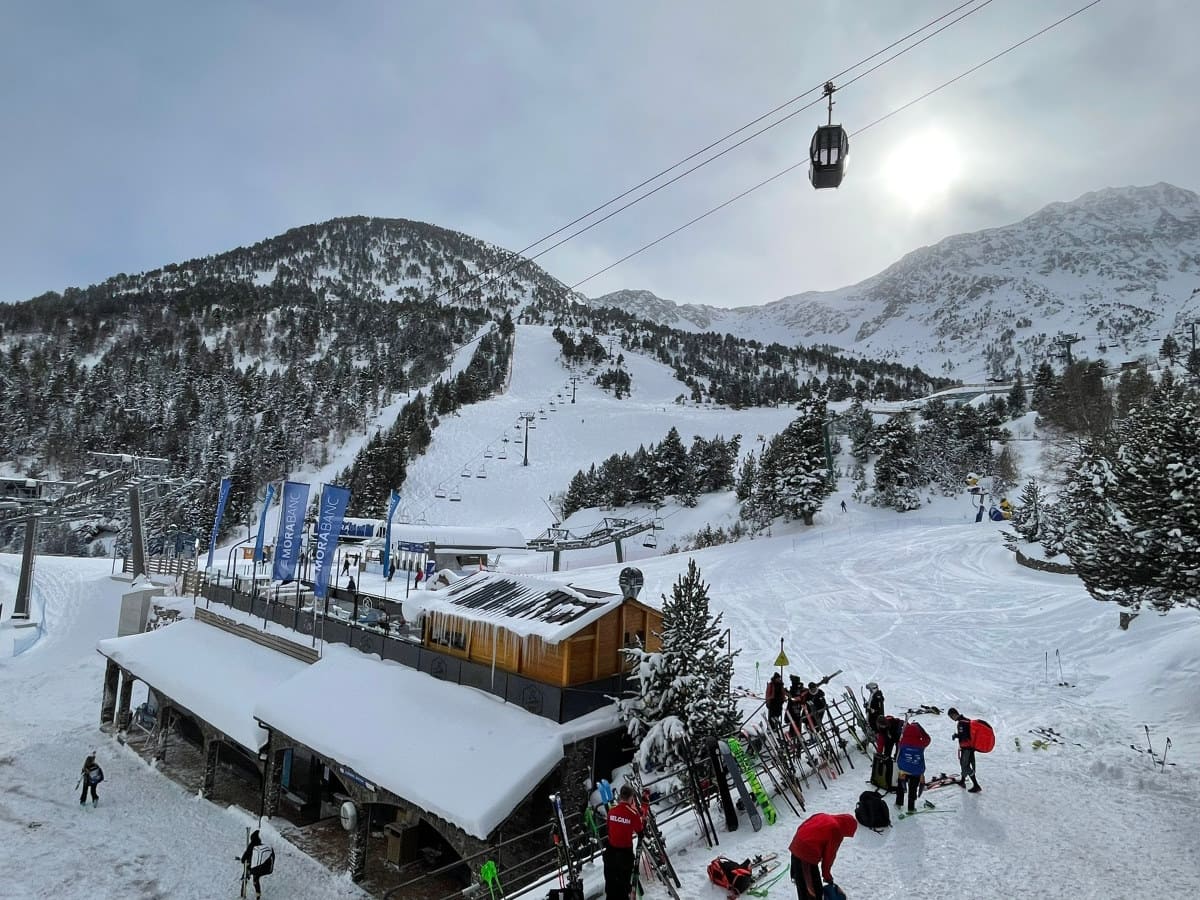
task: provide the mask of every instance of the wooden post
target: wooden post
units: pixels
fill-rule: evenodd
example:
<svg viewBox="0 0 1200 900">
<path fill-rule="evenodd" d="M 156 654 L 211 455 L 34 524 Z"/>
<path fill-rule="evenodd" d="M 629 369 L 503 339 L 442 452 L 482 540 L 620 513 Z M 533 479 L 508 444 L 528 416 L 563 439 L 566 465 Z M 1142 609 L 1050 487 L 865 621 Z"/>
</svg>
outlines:
<svg viewBox="0 0 1200 900">
<path fill-rule="evenodd" d="M 106 668 L 104 682 L 100 725 L 109 725 L 113 723 L 117 702 L 117 698 L 120 675 L 120 670 L 118 666 L 112 659 L 106 661 Z"/>
</svg>

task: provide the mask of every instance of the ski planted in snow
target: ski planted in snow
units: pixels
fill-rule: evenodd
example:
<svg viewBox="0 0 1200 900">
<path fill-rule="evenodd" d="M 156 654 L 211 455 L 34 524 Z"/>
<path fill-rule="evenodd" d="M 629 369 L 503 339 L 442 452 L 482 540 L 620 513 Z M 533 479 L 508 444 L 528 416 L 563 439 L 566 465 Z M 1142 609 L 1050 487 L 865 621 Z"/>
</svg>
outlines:
<svg viewBox="0 0 1200 900">
<path fill-rule="evenodd" d="M 763 822 L 762 816 L 756 803 L 746 783 L 740 766 L 730 750 L 726 741 L 720 740 L 718 744 L 724 766 L 736 788 L 740 797 L 742 805 L 748 816 L 754 831 L 761 830 Z"/>
<path fill-rule="evenodd" d="M 566 884 L 567 888 L 582 887 L 582 882 L 579 877 L 577 860 L 571 846 L 567 827 L 562 807 L 560 794 L 556 792 L 549 795 L 555 816 L 555 824 L 561 844 L 563 860 L 566 870 Z"/>
<path fill-rule="evenodd" d="M 732 832 L 737 830 L 739 825 L 736 807 L 734 803 L 719 750 L 719 743 L 716 738 L 711 736 L 706 739 L 706 751 L 712 770 L 712 774 L 717 786 L 723 812 L 726 822 L 727 831 Z"/>
</svg>

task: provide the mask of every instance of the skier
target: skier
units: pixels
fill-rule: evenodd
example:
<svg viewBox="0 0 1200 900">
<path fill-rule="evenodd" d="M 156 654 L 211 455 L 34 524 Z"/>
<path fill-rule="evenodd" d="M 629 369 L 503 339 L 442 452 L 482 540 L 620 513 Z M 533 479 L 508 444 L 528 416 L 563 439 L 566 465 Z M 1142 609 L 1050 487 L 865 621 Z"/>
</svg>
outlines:
<svg viewBox="0 0 1200 900">
<path fill-rule="evenodd" d="M 878 718 L 884 715 L 884 696 L 877 683 L 873 681 L 867 683 L 865 687 L 868 692 L 868 697 L 866 714 L 868 727 L 871 732 L 875 732 Z"/>
<path fill-rule="evenodd" d="M 98 801 L 97 786 L 103 779 L 103 773 L 100 767 L 95 761 L 94 753 L 87 756 L 81 770 L 80 782 L 82 786 L 80 805 L 85 805 L 87 796 L 90 789 L 92 801 L 92 806 L 96 808 Z"/>
<path fill-rule="evenodd" d="M 834 883 L 831 868 L 843 839 L 856 835 L 858 824 L 853 815 L 816 813 L 805 820 L 797 829 L 789 847 L 791 858 L 791 877 L 796 886 L 798 900 L 821 900 L 823 893 L 822 879 L 829 884 Z"/>
<path fill-rule="evenodd" d="M 905 726 L 900 739 L 896 765 L 898 772 L 898 781 L 896 803 L 897 809 L 903 805 L 907 787 L 907 812 L 915 812 L 915 802 L 922 784 L 925 768 L 924 749 L 930 744 L 931 738 L 922 726 L 916 721 L 911 721 Z"/>
<path fill-rule="evenodd" d="M 414 586 L 419 586 L 424 579 L 424 567 L 418 567 L 416 571 L 414 582 Z"/>
<path fill-rule="evenodd" d="M 794 737 L 798 740 L 800 736 L 799 731 L 806 722 L 806 711 L 809 698 L 808 692 L 798 675 L 790 675 L 790 686 L 787 693 L 786 711 L 792 728 L 796 730 Z"/>
<path fill-rule="evenodd" d="M 606 900 L 629 900 L 634 874 L 634 839 L 643 829 L 643 818 L 634 805 L 635 793 L 630 784 L 621 786 L 617 802 L 610 808 L 607 819 L 607 844 L 603 856 Z"/>
<path fill-rule="evenodd" d="M 353 576 L 350 576 L 347 585 L 347 589 L 350 594 L 356 594 L 356 584 Z"/>
<path fill-rule="evenodd" d="M 247 878 L 252 878 L 257 899 L 261 897 L 261 885 L 260 880 L 263 875 L 269 874 L 273 866 L 264 861 L 256 861 L 255 849 L 262 846 L 259 830 L 254 830 L 251 835 L 246 848 L 240 857 L 235 857 L 244 865 L 243 884 L 243 896 L 245 896 L 244 885 Z"/>
<path fill-rule="evenodd" d="M 840 506 L 841 504 L 841 511 L 844 513 L 848 512 L 847 511 L 847 506 L 845 500 L 842 500 Z"/>
<path fill-rule="evenodd" d="M 808 687 L 808 701 L 809 709 L 816 727 L 821 727 L 823 718 L 827 709 L 827 700 L 823 691 L 817 682 L 809 682 Z"/>
<path fill-rule="evenodd" d="M 350 560 L 348 556 L 344 562 L 342 573 L 343 576 L 348 576 L 350 569 Z"/>
<path fill-rule="evenodd" d="M 768 715 L 768 724 L 779 730 L 783 707 L 786 697 L 786 690 L 784 686 L 781 672 L 775 672 L 767 685 L 765 695 L 765 703 Z"/>
<path fill-rule="evenodd" d="M 387 579 L 389 582 L 393 579 L 396 569 L 395 560 L 391 558 L 387 575 Z"/>
<path fill-rule="evenodd" d="M 972 782 L 971 793 L 979 793 L 982 789 L 977 780 L 975 772 L 975 752 L 971 740 L 971 720 L 958 712 L 955 708 L 951 707 L 947 712 L 948 717 L 956 722 L 956 732 L 952 739 L 959 741 L 959 756 L 961 775 L 960 785 L 965 788 L 968 776 Z"/>
</svg>

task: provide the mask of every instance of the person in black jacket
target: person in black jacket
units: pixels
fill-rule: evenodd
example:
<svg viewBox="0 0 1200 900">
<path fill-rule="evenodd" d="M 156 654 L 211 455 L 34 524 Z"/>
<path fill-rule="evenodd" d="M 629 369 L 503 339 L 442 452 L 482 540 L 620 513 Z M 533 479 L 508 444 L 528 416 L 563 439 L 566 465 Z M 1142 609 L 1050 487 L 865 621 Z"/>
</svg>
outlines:
<svg viewBox="0 0 1200 900">
<path fill-rule="evenodd" d="M 868 699 L 866 713 L 867 725 L 871 732 L 875 732 L 878 719 L 884 715 L 884 696 L 877 683 L 872 681 L 867 683 Z"/>
<path fill-rule="evenodd" d="M 876 722 L 876 753 L 886 758 L 894 758 L 903 731 L 904 721 L 892 716 L 880 716 Z"/>
<path fill-rule="evenodd" d="M 775 672 L 767 685 L 765 695 L 765 704 L 767 711 L 769 724 L 776 729 L 780 728 L 782 712 L 786 697 L 786 691 L 781 673 Z"/>
<path fill-rule="evenodd" d="M 251 835 L 247 846 L 242 855 L 238 859 L 244 865 L 243 885 L 246 877 L 252 877 L 257 899 L 261 897 L 261 888 L 260 879 L 264 873 L 260 867 L 251 867 L 255 848 L 262 844 L 259 831 L 255 830 Z"/>
<path fill-rule="evenodd" d="M 968 776 L 972 782 L 971 793 L 979 793 L 982 789 L 977 780 L 975 772 L 975 752 L 971 738 L 971 720 L 959 713 L 953 706 L 946 713 L 956 724 L 956 731 L 953 739 L 959 742 L 959 756 L 961 775 L 960 785 L 964 787 Z"/>
<path fill-rule="evenodd" d="M 81 770 L 81 777 L 82 789 L 79 804 L 84 806 L 90 789 L 93 808 L 98 804 L 97 785 L 103 777 L 100 767 L 95 761 L 95 754 L 89 754 L 86 758 Z"/>
</svg>

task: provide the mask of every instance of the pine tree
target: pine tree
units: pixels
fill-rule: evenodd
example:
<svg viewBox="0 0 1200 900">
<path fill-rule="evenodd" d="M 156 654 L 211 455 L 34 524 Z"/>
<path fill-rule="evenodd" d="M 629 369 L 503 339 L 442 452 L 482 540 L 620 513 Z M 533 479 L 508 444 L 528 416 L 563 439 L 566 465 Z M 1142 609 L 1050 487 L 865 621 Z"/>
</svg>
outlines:
<svg viewBox="0 0 1200 900">
<path fill-rule="evenodd" d="M 847 429 L 851 442 L 851 456 L 858 462 L 864 464 L 868 461 L 873 438 L 874 426 L 872 417 L 860 400 L 856 398 L 844 414 Z"/>
<path fill-rule="evenodd" d="M 636 648 L 622 651 L 633 666 L 634 691 L 619 703 L 619 714 L 631 737 L 638 742 L 637 756 L 642 766 L 664 769 L 681 763 L 677 750 L 682 737 L 697 745 L 706 737 L 727 735 L 737 727 L 737 707 L 729 692 L 735 653 L 729 653 L 721 627 L 722 616 L 710 614 L 708 589 L 693 558 L 689 560 L 687 572 L 676 580 L 671 597 L 663 597 L 663 628 L 660 651 L 652 653 Z"/>
<path fill-rule="evenodd" d="M 1040 411 L 1045 401 L 1049 396 L 1056 383 L 1056 377 L 1049 362 L 1042 361 L 1035 374 L 1030 407 Z"/>
<path fill-rule="evenodd" d="M 814 514 L 820 509 L 823 500 L 831 491 L 828 462 L 824 445 L 824 434 L 826 407 L 823 399 L 810 398 L 800 403 L 801 415 L 790 423 L 768 446 L 765 456 L 773 456 L 772 464 L 775 474 L 774 493 L 778 499 L 779 509 L 787 518 L 801 518 L 807 526 L 812 524 Z"/>
<path fill-rule="evenodd" d="M 1024 488 L 1012 515 L 1012 529 L 1028 543 L 1039 543 L 1043 535 L 1043 507 L 1044 501 L 1042 489 L 1035 478 L 1031 478 Z"/>
<path fill-rule="evenodd" d="M 875 465 L 875 488 L 872 500 L 873 505 L 886 506 L 902 511 L 917 509 L 921 506 L 920 498 L 915 488 L 917 481 L 917 462 L 914 455 L 917 441 L 917 434 L 907 414 L 901 413 L 891 418 L 879 431 L 876 438 L 877 459 Z"/>
<path fill-rule="evenodd" d="M 695 493 L 691 471 L 688 464 L 688 455 L 676 428 L 672 427 L 662 442 L 654 452 L 654 476 L 661 499 L 669 495 L 675 495 L 683 505 L 695 506 Z"/>
<path fill-rule="evenodd" d="M 1178 343 L 1173 335 L 1167 334 L 1162 341 L 1159 352 L 1159 356 L 1167 360 L 1169 364 L 1174 364 L 1180 353 L 1180 348 Z"/>
<path fill-rule="evenodd" d="M 1008 395 L 1008 407 L 1009 413 L 1012 418 L 1017 418 L 1027 410 L 1027 400 L 1026 391 L 1021 371 L 1018 368 L 1013 385 Z"/>
</svg>

